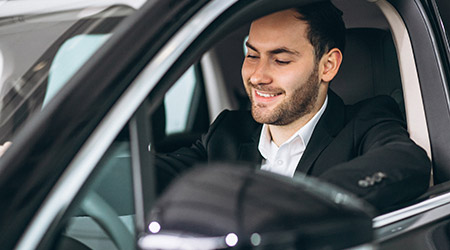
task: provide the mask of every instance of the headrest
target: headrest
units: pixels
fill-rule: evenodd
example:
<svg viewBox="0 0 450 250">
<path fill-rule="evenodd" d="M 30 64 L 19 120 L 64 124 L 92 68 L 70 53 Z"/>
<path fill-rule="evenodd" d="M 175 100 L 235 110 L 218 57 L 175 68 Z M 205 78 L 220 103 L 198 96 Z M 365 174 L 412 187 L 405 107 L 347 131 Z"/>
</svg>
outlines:
<svg viewBox="0 0 450 250">
<path fill-rule="evenodd" d="M 346 104 L 352 104 L 358 101 L 378 95 L 384 94 L 389 95 L 395 99 L 403 107 L 402 99 L 401 82 L 396 52 L 395 46 L 390 33 L 384 30 L 372 28 L 356 28 L 354 29 L 348 29 L 346 35 L 347 39 L 343 62 L 340 70 L 337 76 L 331 83 L 330 87 L 343 99 Z"/>
</svg>

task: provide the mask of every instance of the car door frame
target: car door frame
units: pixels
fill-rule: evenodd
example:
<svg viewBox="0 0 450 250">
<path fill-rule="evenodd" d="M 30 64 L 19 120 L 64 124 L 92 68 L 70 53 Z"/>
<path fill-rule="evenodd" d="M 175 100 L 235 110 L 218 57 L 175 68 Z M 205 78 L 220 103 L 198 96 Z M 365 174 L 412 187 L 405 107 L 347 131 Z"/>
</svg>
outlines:
<svg viewBox="0 0 450 250">
<path fill-rule="evenodd" d="M 150 1 L 132 16 L 121 23 L 114 34 L 105 44 L 77 73 L 39 115 L 34 116 L 14 139 L 14 144 L 3 157 L 0 166 L 2 173 L 0 180 L 0 199 L 5 202 L 0 209 L 2 220 L 0 243 L 6 248 L 33 249 L 37 247 L 44 234 L 67 207 L 95 165 L 99 158 L 90 158 L 89 168 L 76 178 L 75 183 L 65 192 L 63 200 L 58 200 L 58 189 L 67 184 L 68 173 L 76 169 L 84 150 L 96 139 L 95 154 L 101 156 L 124 125 L 108 119 L 110 109 L 144 66 L 168 40 L 206 1 L 179 1 L 175 3 L 166 1 Z M 100 138 L 94 131 L 101 124 L 108 124 L 107 134 Z M 23 182 L 20 186 L 13 184 L 18 181 Z M 96 88 L 92 88 L 92 83 L 96 83 Z M 107 64 L 103 62 L 116 62 Z M 149 27 L 149 23 L 155 24 Z M 12 198 L 11 193 L 15 194 Z"/>
</svg>

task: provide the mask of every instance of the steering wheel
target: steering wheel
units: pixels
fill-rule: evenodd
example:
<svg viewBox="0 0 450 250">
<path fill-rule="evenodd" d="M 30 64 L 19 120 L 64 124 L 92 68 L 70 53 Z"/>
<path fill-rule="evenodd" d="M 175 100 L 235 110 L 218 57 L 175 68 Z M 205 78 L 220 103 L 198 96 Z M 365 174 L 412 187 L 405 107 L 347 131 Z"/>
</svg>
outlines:
<svg viewBox="0 0 450 250">
<path fill-rule="evenodd" d="M 118 249 L 124 249 L 122 250 L 133 249 L 135 246 L 135 239 L 133 235 L 127 228 L 124 223 L 120 220 L 118 215 L 110 205 L 100 196 L 95 192 L 89 192 L 82 202 L 80 207 L 82 211 L 92 218 L 106 233 L 112 240 Z"/>
</svg>

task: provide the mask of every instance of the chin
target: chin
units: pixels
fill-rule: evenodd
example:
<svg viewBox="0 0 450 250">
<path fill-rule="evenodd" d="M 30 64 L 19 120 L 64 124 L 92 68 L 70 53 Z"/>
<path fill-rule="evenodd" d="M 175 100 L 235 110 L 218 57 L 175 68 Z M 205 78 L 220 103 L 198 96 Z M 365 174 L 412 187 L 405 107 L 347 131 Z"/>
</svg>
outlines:
<svg viewBox="0 0 450 250">
<path fill-rule="evenodd" d="M 265 113 L 260 111 L 255 111 L 252 107 L 252 116 L 255 121 L 262 124 L 267 123 L 269 122 L 271 117 L 265 116 L 261 113 Z"/>
<path fill-rule="evenodd" d="M 252 116 L 255 121 L 262 124 L 272 124 L 277 122 L 277 120 L 274 116 L 272 112 L 264 110 L 256 110 L 252 108 Z"/>
</svg>

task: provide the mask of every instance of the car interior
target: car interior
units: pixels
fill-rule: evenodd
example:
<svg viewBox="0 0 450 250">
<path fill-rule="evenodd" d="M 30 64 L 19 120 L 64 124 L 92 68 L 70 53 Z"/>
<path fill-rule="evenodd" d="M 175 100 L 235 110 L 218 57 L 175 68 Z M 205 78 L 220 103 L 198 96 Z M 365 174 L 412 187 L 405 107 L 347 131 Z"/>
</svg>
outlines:
<svg viewBox="0 0 450 250">
<path fill-rule="evenodd" d="M 347 13 L 354 13 L 344 11 L 344 17 L 348 27 L 346 38 L 346 47 L 344 53 L 344 61 L 338 74 L 331 84 L 331 89 L 341 96 L 346 104 L 353 104 L 359 101 L 378 95 L 389 95 L 398 103 L 401 111 L 405 114 L 402 86 L 395 45 L 386 20 L 379 11 L 367 2 L 361 1 L 362 11 L 361 15 L 347 17 Z M 202 60 L 195 65 L 196 68 L 201 67 L 202 72 L 214 71 L 215 75 L 224 78 L 221 80 L 213 79 L 226 84 L 221 97 L 229 99 L 229 109 L 249 109 L 249 101 L 243 85 L 240 70 L 244 57 L 244 41 L 248 33 L 249 25 L 243 25 L 215 45 L 204 57 L 209 56 L 215 60 Z M 199 132 L 206 132 L 207 126 L 204 125 L 207 121 L 212 122 L 218 113 L 207 114 L 207 110 L 197 112 L 196 120 L 202 119 L 203 125 L 195 134 L 189 134 L 189 130 L 164 138 L 171 143 L 170 151 L 162 149 L 158 152 L 170 152 L 174 149 L 190 145 L 193 139 L 198 137 Z M 154 114 L 153 121 L 158 121 L 157 127 L 166 127 L 165 117 L 162 111 Z M 371 17 L 377 16 L 378 20 L 370 25 L 364 23 L 364 19 L 359 17 L 365 15 L 364 11 L 369 12 Z M 198 78 L 198 84 L 208 91 L 208 86 L 216 83 L 208 82 L 207 77 Z M 342 5 L 346 8 L 352 7 L 344 1 L 337 1 L 337 6 Z M 154 135 L 161 139 L 161 134 L 158 130 Z M 202 102 L 214 102 L 213 101 L 201 99 Z M 198 128 L 201 123 L 193 127 Z M 155 139 L 156 144 L 161 143 Z M 169 138 L 172 136 L 178 139 Z M 171 104 L 166 102 L 166 106 Z M 160 110 L 165 108 L 160 106 Z"/>
</svg>

